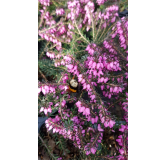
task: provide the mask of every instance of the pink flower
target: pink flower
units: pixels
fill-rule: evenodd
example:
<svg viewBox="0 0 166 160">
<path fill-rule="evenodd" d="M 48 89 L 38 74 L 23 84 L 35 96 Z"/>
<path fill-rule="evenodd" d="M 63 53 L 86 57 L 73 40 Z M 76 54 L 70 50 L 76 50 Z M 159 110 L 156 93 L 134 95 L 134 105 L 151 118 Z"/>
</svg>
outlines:
<svg viewBox="0 0 166 160">
<path fill-rule="evenodd" d="M 44 111 L 44 107 L 41 107 L 40 112 Z"/>
<path fill-rule="evenodd" d="M 64 99 L 61 104 L 63 108 L 65 106 L 66 102 Z"/>
<path fill-rule="evenodd" d="M 84 84 L 85 83 L 85 79 L 84 78 L 81 82 L 81 84 Z"/>
<path fill-rule="evenodd" d="M 59 15 L 63 15 L 65 12 L 63 8 L 59 8 L 61 9 L 56 9 L 56 14 Z"/>
<path fill-rule="evenodd" d="M 113 91 L 113 92 L 117 92 L 118 88 L 119 87 L 115 87 Z"/>
<path fill-rule="evenodd" d="M 103 75 L 103 72 L 100 70 L 99 69 L 98 75 L 100 78 L 100 74 Z M 106 82 L 105 81 L 105 83 L 106 83 Z"/>
<path fill-rule="evenodd" d="M 102 83 L 104 81 L 104 77 L 101 77 L 100 82 Z"/>
<path fill-rule="evenodd" d="M 38 88 L 38 95 L 41 91 L 41 88 Z"/>
<path fill-rule="evenodd" d="M 105 89 L 104 88 L 104 85 L 101 85 L 101 90 Z"/>
<path fill-rule="evenodd" d="M 109 127 L 112 128 L 114 126 L 115 122 L 111 120 L 109 122 Z"/>
<path fill-rule="evenodd" d="M 96 149 L 92 148 L 91 148 L 91 151 L 94 155 L 96 151 Z"/>
<path fill-rule="evenodd" d="M 81 102 L 79 101 L 76 103 L 77 107 L 81 107 Z"/>
<path fill-rule="evenodd" d="M 96 62 L 94 62 L 92 66 L 92 68 L 95 68 L 96 66 Z"/>
<path fill-rule="evenodd" d="M 113 90 L 112 86 L 111 88 L 110 86 L 110 92 L 114 91 Z"/>
<path fill-rule="evenodd" d="M 117 17 L 113 17 L 111 21 L 111 23 L 115 22 L 115 18 Z"/>
<path fill-rule="evenodd" d="M 120 127 L 119 131 L 124 132 L 124 131 L 126 128 L 126 126 L 125 125 L 121 125 L 121 129 Z"/>
<path fill-rule="evenodd" d="M 91 95 L 91 100 L 95 99 L 95 95 Z"/>
<path fill-rule="evenodd" d="M 121 139 L 116 139 L 117 142 L 121 143 L 122 142 Z"/>
<path fill-rule="evenodd" d="M 98 75 L 96 70 L 94 70 L 93 73 L 94 76 L 97 76 Z"/>
<path fill-rule="evenodd" d="M 51 130 L 53 127 L 51 125 L 48 130 Z"/>
<path fill-rule="evenodd" d="M 100 63 L 97 63 L 97 69 L 101 68 L 100 67 Z"/>
<path fill-rule="evenodd" d="M 86 151 L 86 155 L 89 155 L 90 153 L 90 151 Z"/>
<path fill-rule="evenodd" d="M 47 115 L 47 111 L 48 112 L 46 108 L 44 110 L 45 115 Z"/>
<path fill-rule="evenodd" d="M 109 126 L 109 122 L 107 121 L 105 121 L 104 126 L 107 127 Z"/>
<path fill-rule="evenodd" d="M 50 107 L 46 110 L 51 113 L 52 111 L 51 107 Z"/>
<path fill-rule="evenodd" d="M 86 86 L 87 90 L 91 89 L 90 88 L 90 85 L 89 84 Z"/>
<path fill-rule="evenodd" d="M 96 124 L 98 120 L 98 116 L 96 116 L 95 118 L 95 122 Z"/>
<path fill-rule="evenodd" d="M 90 113 L 90 109 L 88 108 L 85 109 L 86 115 L 89 115 Z"/>
<path fill-rule="evenodd" d="M 70 64 L 65 66 L 67 67 L 67 68 L 71 70 L 73 67 L 74 66 Z"/>
<path fill-rule="evenodd" d="M 111 94 L 108 95 L 109 99 L 111 98 Z"/>
<path fill-rule="evenodd" d="M 91 118 L 92 125 L 93 124 L 94 124 L 95 119 L 93 118 Z"/>
<path fill-rule="evenodd" d="M 46 125 L 46 128 L 50 127 L 49 126 L 48 122 Z"/>
<path fill-rule="evenodd" d="M 104 80 L 104 84 L 105 83 L 108 81 L 108 77 L 107 76 Z"/>
<path fill-rule="evenodd" d="M 101 127 L 99 123 L 98 126 L 98 131 L 104 131 Z"/>
<path fill-rule="evenodd" d="M 122 149 L 123 148 L 119 149 L 120 154 L 123 155 L 124 154 L 124 150 Z"/>
<path fill-rule="evenodd" d="M 85 107 L 79 107 L 79 110 L 77 111 L 82 112 L 85 110 Z"/>
<path fill-rule="evenodd" d="M 67 86 L 64 87 L 65 91 L 69 88 Z"/>
<path fill-rule="evenodd" d="M 85 88 L 87 87 L 85 83 L 83 85 L 83 89 L 87 89 Z"/>
<path fill-rule="evenodd" d="M 88 108 L 87 107 L 84 111 L 83 115 L 87 115 L 86 116 L 90 114 L 90 109 Z"/>
</svg>

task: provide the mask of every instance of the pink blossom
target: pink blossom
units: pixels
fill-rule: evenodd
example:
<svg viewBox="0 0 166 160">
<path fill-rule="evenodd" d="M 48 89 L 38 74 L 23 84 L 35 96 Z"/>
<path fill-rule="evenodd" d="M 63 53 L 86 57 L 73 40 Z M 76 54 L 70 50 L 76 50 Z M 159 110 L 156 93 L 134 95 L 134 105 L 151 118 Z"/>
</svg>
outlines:
<svg viewBox="0 0 166 160">
<path fill-rule="evenodd" d="M 92 125 L 93 124 L 94 124 L 95 119 L 93 118 L 91 118 Z"/>
<path fill-rule="evenodd" d="M 105 89 L 104 88 L 104 85 L 101 85 L 101 90 Z"/>
<path fill-rule="evenodd" d="M 108 81 L 108 77 L 107 76 L 104 80 L 104 84 L 105 83 Z"/>
<path fill-rule="evenodd" d="M 66 86 L 64 87 L 65 91 L 68 89 L 68 86 Z"/>
<path fill-rule="evenodd" d="M 113 88 L 111 86 L 110 88 L 110 92 L 113 92 Z"/>
<path fill-rule="evenodd" d="M 120 154 L 123 155 L 124 154 L 124 150 L 122 149 L 123 148 L 119 149 Z"/>
<path fill-rule="evenodd" d="M 96 124 L 98 120 L 98 116 L 96 116 L 95 118 L 95 122 Z"/>
<path fill-rule="evenodd" d="M 73 65 L 69 64 L 71 65 L 66 65 L 67 68 L 71 70 L 73 67 Z"/>
<path fill-rule="evenodd" d="M 44 111 L 44 107 L 41 107 L 40 110 L 40 112 Z"/>
<path fill-rule="evenodd" d="M 81 84 L 85 83 L 85 79 L 82 79 Z"/>
<path fill-rule="evenodd" d="M 96 151 L 96 149 L 92 148 L 91 148 L 91 151 L 94 155 Z"/>
<path fill-rule="evenodd" d="M 117 92 L 118 88 L 119 87 L 115 87 L 113 91 L 113 92 Z"/>
<path fill-rule="evenodd" d="M 65 12 L 63 8 L 59 8 L 61 9 L 56 9 L 56 14 L 59 15 L 63 15 Z"/>
<path fill-rule="evenodd" d="M 47 111 L 48 112 L 46 108 L 44 110 L 45 115 L 47 115 Z"/>
<path fill-rule="evenodd" d="M 86 155 L 89 155 L 91 152 L 90 151 L 86 151 Z"/>
<path fill-rule="evenodd" d="M 38 88 L 38 95 L 41 91 L 41 88 Z"/>
<path fill-rule="evenodd" d="M 82 133 L 85 133 L 85 130 L 82 130 Z"/>
<path fill-rule="evenodd" d="M 81 107 L 81 102 L 79 101 L 77 102 L 76 103 L 77 107 Z"/>
<path fill-rule="evenodd" d="M 101 127 L 99 123 L 98 126 L 98 131 L 104 131 Z"/>
<path fill-rule="evenodd" d="M 91 95 L 91 100 L 95 99 L 95 95 Z"/>
<path fill-rule="evenodd" d="M 87 89 L 88 91 L 90 89 L 90 85 L 88 83 L 86 87 Z"/>
<path fill-rule="evenodd" d="M 112 128 L 114 126 L 115 122 L 111 120 L 109 122 L 109 127 Z"/>
<path fill-rule="evenodd" d="M 51 125 L 48 130 L 51 130 L 53 127 Z"/>
<path fill-rule="evenodd" d="M 85 110 L 85 107 L 79 107 L 79 110 L 77 111 L 82 112 Z"/>
<path fill-rule="evenodd" d="M 97 63 L 97 69 L 101 68 L 100 67 L 100 63 Z"/>
<path fill-rule="evenodd" d="M 84 115 L 86 115 L 86 116 L 90 114 L 90 109 L 88 108 L 87 107 L 84 111 Z"/>
<path fill-rule="evenodd" d="M 46 110 L 51 113 L 52 111 L 51 107 L 50 107 Z"/>
<path fill-rule="evenodd" d="M 92 66 L 92 68 L 95 68 L 96 66 L 96 62 L 94 62 Z"/>
<path fill-rule="evenodd" d="M 61 104 L 63 107 L 65 106 L 66 102 L 64 99 Z"/>
<path fill-rule="evenodd" d="M 126 128 L 126 126 L 125 125 L 121 125 L 121 129 L 120 127 L 119 131 L 124 132 L 124 131 Z"/>
<path fill-rule="evenodd" d="M 83 85 L 83 89 L 86 89 L 87 87 L 85 83 Z"/>
<path fill-rule="evenodd" d="M 104 124 L 105 127 L 108 127 L 109 125 L 108 121 L 107 120 Z"/>
</svg>

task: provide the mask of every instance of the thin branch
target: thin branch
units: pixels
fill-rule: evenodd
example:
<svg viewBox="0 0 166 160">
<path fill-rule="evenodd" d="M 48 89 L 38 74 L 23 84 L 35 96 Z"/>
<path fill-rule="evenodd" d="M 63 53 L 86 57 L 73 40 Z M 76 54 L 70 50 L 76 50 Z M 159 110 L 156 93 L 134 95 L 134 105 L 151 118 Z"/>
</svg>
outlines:
<svg viewBox="0 0 166 160">
<path fill-rule="evenodd" d="M 47 83 L 48 80 L 47 79 L 40 69 L 39 68 L 39 72 L 43 78 Z"/>
<path fill-rule="evenodd" d="M 74 18 L 74 22 L 77 29 L 82 38 L 89 44 L 89 41 L 83 36 L 78 27 L 75 21 L 75 20 Z"/>
<path fill-rule="evenodd" d="M 94 40 L 94 24 L 92 14 L 91 12 L 90 17 L 91 15 L 92 25 L 93 37 Z"/>
<path fill-rule="evenodd" d="M 122 100 L 122 98 L 120 99 L 114 103 L 110 105 L 107 109 L 107 110 L 111 107 L 117 103 Z"/>
<path fill-rule="evenodd" d="M 43 51 L 40 55 L 39 59 L 41 59 L 45 51 Z M 47 43 L 45 47 L 46 48 L 50 43 L 50 41 L 47 41 Z"/>
<path fill-rule="evenodd" d="M 103 22 L 101 18 L 98 30 L 96 35 L 94 39 L 94 41 L 95 41 L 98 35 L 102 22 Z"/>
<path fill-rule="evenodd" d="M 41 18 L 38 28 L 39 29 L 42 23 L 47 10 L 47 8 Z"/>
<path fill-rule="evenodd" d="M 38 132 L 38 136 L 45 147 L 49 153 L 50 156 L 55 160 L 56 159 L 53 154 L 52 154 L 47 146 L 43 140 L 39 133 Z"/>
</svg>

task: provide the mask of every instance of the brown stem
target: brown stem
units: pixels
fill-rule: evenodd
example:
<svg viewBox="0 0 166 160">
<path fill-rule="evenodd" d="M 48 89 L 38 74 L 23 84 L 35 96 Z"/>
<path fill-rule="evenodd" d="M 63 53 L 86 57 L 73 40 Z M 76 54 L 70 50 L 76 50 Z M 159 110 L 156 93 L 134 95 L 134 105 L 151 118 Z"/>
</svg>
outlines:
<svg viewBox="0 0 166 160">
<path fill-rule="evenodd" d="M 38 136 L 45 147 L 49 153 L 50 156 L 55 160 L 56 159 L 52 153 L 50 151 L 42 138 L 38 132 Z"/>
<path fill-rule="evenodd" d="M 102 83 L 102 84 L 106 84 L 112 86 L 116 86 L 114 87 L 119 86 L 121 85 L 118 85 L 110 84 L 106 83 Z"/>
<path fill-rule="evenodd" d="M 108 107 L 107 110 L 111 107 L 118 102 L 122 100 L 122 98 L 120 99 Z"/>
<path fill-rule="evenodd" d="M 47 83 L 48 80 L 47 79 L 40 69 L 38 67 L 39 71 L 39 72 L 43 78 Z"/>
<path fill-rule="evenodd" d="M 42 23 L 47 10 L 48 9 L 46 9 L 42 17 L 41 18 L 38 28 L 39 29 Z"/>
</svg>

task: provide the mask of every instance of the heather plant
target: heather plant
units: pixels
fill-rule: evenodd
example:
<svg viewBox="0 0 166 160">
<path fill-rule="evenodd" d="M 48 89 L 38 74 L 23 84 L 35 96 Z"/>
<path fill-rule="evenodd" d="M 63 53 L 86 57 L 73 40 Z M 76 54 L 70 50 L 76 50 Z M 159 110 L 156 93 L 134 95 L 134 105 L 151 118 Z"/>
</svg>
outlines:
<svg viewBox="0 0 166 160">
<path fill-rule="evenodd" d="M 128 21 L 127 17 L 119 18 L 118 14 L 120 2 L 115 0 L 70 0 L 59 1 L 53 0 L 39 0 L 39 21 L 38 30 L 40 48 L 38 65 L 41 78 L 38 83 L 38 110 L 40 116 L 46 116 L 49 118 L 44 122 L 48 132 L 52 132 L 56 140 L 63 152 L 63 157 L 69 151 L 66 148 L 66 139 L 69 139 L 79 151 L 79 159 L 113 159 L 124 160 L 128 159 Z M 115 151 L 111 154 L 104 144 L 103 136 L 104 132 L 108 128 L 112 133 L 118 128 L 120 134 L 116 140 L 118 144 Z M 79 90 L 75 93 L 70 92 L 69 85 L 71 78 L 77 79 L 79 85 Z M 117 104 L 124 110 L 124 117 L 118 117 L 109 110 Z M 54 154 L 50 153 L 51 158 L 56 159 Z M 72 107 L 67 106 L 73 103 Z M 61 139 L 56 138 L 60 135 Z M 120 121 L 124 121 L 123 125 Z M 59 156 L 59 159 L 64 158 Z"/>
</svg>

